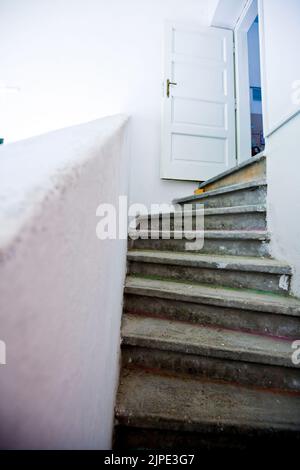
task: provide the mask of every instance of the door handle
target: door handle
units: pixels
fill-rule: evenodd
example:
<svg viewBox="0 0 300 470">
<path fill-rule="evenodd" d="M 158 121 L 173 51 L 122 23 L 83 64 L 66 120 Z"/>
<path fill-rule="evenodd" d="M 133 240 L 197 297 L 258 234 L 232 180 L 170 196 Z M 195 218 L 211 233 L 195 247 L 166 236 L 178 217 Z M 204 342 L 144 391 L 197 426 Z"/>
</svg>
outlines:
<svg viewBox="0 0 300 470">
<path fill-rule="evenodd" d="M 175 82 L 171 82 L 170 79 L 167 79 L 167 98 L 171 97 L 170 96 L 170 86 L 175 86 L 178 84 Z"/>
</svg>

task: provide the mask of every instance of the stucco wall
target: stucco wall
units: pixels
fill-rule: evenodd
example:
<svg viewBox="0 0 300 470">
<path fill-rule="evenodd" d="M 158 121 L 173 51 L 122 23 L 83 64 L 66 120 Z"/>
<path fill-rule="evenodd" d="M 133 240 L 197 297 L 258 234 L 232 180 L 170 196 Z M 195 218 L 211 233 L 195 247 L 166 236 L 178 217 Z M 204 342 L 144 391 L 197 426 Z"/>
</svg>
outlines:
<svg viewBox="0 0 300 470">
<path fill-rule="evenodd" d="M 120 194 L 126 194 L 127 143 L 126 118 L 121 115 L 58 131 L 4 147 L 0 151 L 0 339 L 6 342 L 7 365 L 0 365 L 0 448 L 51 449 L 82 449 L 109 448 L 111 444 L 114 399 L 118 373 L 119 335 L 126 252 L 126 241 L 100 241 L 96 236 L 96 208 L 101 202 L 116 203 Z"/>
<path fill-rule="evenodd" d="M 29 0 L 0 0 L 0 45 L 1 67 L 0 81 L 3 85 L 16 86 L 18 91 L 0 89 L 0 135 L 8 141 L 14 141 L 19 139 L 115 113 L 123 112 L 132 116 L 132 136 L 131 201 L 147 204 L 165 202 L 171 202 L 173 198 L 188 195 L 198 186 L 194 183 L 160 180 L 162 70 L 163 26 L 165 19 L 209 25 L 217 0 Z"/>
</svg>

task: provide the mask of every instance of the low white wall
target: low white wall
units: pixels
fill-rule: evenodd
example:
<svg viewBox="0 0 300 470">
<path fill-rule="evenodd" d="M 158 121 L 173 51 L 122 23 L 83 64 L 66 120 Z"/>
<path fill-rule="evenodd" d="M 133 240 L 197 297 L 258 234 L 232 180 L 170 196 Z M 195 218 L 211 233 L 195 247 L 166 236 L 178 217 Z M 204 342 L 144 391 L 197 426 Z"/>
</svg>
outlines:
<svg viewBox="0 0 300 470">
<path fill-rule="evenodd" d="M 113 421 L 113 411 L 119 367 L 119 338 L 126 259 L 126 241 L 100 241 L 96 236 L 96 207 L 103 202 L 116 204 L 119 194 L 126 194 L 126 140 L 126 117 L 117 116 L 58 131 L 0 148 L 0 339 L 6 343 L 7 365 L 0 365 L 0 448 L 51 449 L 97 449 L 110 447 Z"/>
<path fill-rule="evenodd" d="M 1 63 L 0 86 L 0 137 L 13 141 L 115 113 L 123 112 L 132 116 L 132 138 L 131 201 L 147 204 L 169 202 L 174 198 L 191 194 L 196 187 L 196 183 L 173 181 L 161 181 L 160 175 L 162 75 L 162 63 L 164 20 L 199 23 L 208 26 L 218 0 L 37 0 L 0 0 L 0 51 Z M 1 81 L 3 86 L 18 87 L 19 91 L 1 89 Z"/>
</svg>

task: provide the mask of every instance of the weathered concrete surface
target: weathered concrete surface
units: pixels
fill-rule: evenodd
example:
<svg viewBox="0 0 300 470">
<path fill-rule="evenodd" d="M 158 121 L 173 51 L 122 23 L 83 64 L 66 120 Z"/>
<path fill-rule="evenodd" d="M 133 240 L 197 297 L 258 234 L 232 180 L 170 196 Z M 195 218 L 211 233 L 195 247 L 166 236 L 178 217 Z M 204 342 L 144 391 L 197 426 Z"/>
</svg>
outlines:
<svg viewBox="0 0 300 470">
<path fill-rule="evenodd" d="M 221 301 L 216 305 L 210 305 L 206 303 L 205 297 L 194 302 L 169 298 L 161 298 L 159 293 L 152 293 L 152 295 L 144 295 L 137 289 L 133 294 L 126 293 L 124 301 L 124 311 L 128 313 L 161 317 L 181 321 L 187 321 L 192 323 L 233 329 L 257 333 L 260 334 L 298 339 L 300 330 L 300 318 L 292 316 L 268 313 L 261 311 L 249 310 L 243 308 L 223 306 Z"/>
<path fill-rule="evenodd" d="M 158 370 L 162 370 L 175 375 L 181 374 L 195 378 L 203 378 L 238 383 L 249 386 L 255 385 L 264 388 L 280 389 L 300 392 L 300 372 L 299 368 L 290 368 L 253 363 L 207 356 L 188 354 L 184 354 L 174 351 L 170 348 L 165 350 L 138 346 L 131 346 L 124 343 L 122 351 L 122 366 L 127 368 L 140 367 L 147 369 Z"/>
<path fill-rule="evenodd" d="M 138 251 L 129 251 L 128 256 L 128 273 L 131 274 L 145 276 L 154 276 L 169 279 L 181 280 L 239 288 L 249 288 L 266 291 L 288 293 L 289 289 L 291 270 L 289 266 L 274 260 L 256 258 L 204 255 L 200 254 L 169 252 L 145 251 L 136 250 Z"/>
<path fill-rule="evenodd" d="M 296 447 L 300 442 L 300 369 L 292 362 L 292 342 L 300 336 L 300 300 L 288 296 L 292 271 L 289 265 L 269 259 L 269 237 L 266 220 L 266 180 L 256 180 L 265 176 L 265 158 L 259 158 L 243 165 L 239 170 L 227 172 L 202 186 L 207 193 L 174 201 L 180 204 L 189 203 L 189 219 L 191 232 L 196 230 L 196 217 L 204 204 L 204 247 L 196 251 L 186 246 L 189 236 L 179 241 L 174 234 L 176 230 L 184 229 L 178 207 L 170 217 L 171 239 L 166 239 L 166 220 L 159 214 L 138 217 L 139 240 L 129 241 L 128 274 L 125 287 L 124 310 L 122 329 L 122 371 L 116 411 L 115 447 L 120 448 L 200 448 L 239 447 L 253 448 L 285 442 Z"/>
<path fill-rule="evenodd" d="M 265 180 L 260 181 L 238 184 L 210 191 L 201 195 L 196 195 L 174 200 L 173 204 L 204 204 L 205 207 L 212 208 L 252 205 L 266 204 L 267 185 Z"/>
<path fill-rule="evenodd" d="M 300 438 L 299 434 L 292 431 L 278 432 L 254 429 L 256 430 L 244 429 L 238 428 L 224 431 L 216 428 L 213 430 L 207 428 L 201 432 L 187 432 L 179 430 L 136 427 L 130 427 L 119 425 L 115 428 L 114 443 L 114 448 L 119 450 L 128 451 L 128 449 L 152 449 L 166 451 L 181 450 L 186 453 L 189 448 L 192 455 L 195 449 L 203 455 L 207 456 L 211 459 L 212 456 L 218 456 L 218 463 L 220 455 L 219 451 L 227 453 L 232 451 L 252 453 L 252 455 L 270 455 L 274 456 L 274 448 L 281 457 L 283 448 L 285 453 L 290 452 L 294 452 L 300 447 Z"/>
<path fill-rule="evenodd" d="M 204 244 L 201 250 L 193 250 L 193 252 L 198 252 L 210 254 L 215 254 L 265 257 L 269 257 L 269 236 L 267 232 L 263 231 L 206 231 L 204 233 Z M 134 240 L 129 240 L 129 249 L 176 251 L 187 251 L 186 242 L 188 241 L 186 238 L 178 239 L 173 238 L 174 234 L 170 233 L 170 239 L 163 239 L 160 231 L 156 234 L 152 232 L 152 240 L 148 231 L 144 232 L 140 231 L 141 238 Z"/>
<path fill-rule="evenodd" d="M 256 180 L 260 180 L 266 177 L 266 155 L 260 155 L 256 157 L 253 157 L 231 169 L 224 172 L 210 179 L 199 185 L 199 188 L 209 191 L 230 185 L 248 182 L 252 182 Z"/>
<path fill-rule="evenodd" d="M 175 430 L 190 432 L 209 432 L 216 429 L 222 432 L 234 429 L 242 431 L 248 430 L 249 432 L 263 430 L 270 433 L 285 431 L 293 431 L 300 432 L 300 395 L 249 388 L 238 385 L 229 384 L 170 376 L 141 370 L 131 370 L 123 369 L 117 400 L 116 413 L 117 423 L 123 425 L 148 428 Z"/>
<path fill-rule="evenodd" d="M 283 262 L 272 259 L 264 259 L 251 257 L 233 256 L 218 256 L 195 253 L 171 252 L 143 251 L 137 250 L 135 251 L 129 251 L 127 258 L 128 260 L 133 261 L 150 262 L 160 264 L 165 264 L 172 263 L 172 265 L 191 266 L 201 268 L 211 268 L 250 272 L 257 272 L 275 274 L 282 274 L 291 275 L 292 271 L 290 266 Z"/>
<path fill-rule="evenodd" d="M 193 354 L 207 357 L 211 357 L 262 364 L 277 365 L 292 368 L 298 367 L 293 365 L 291 357 L 293 351 L 292 346 L 292 341 L 285 340 L 241 332 L 192 324 L 170 320 L 155 318 L 144 316 L 127 314 L 123 315 L 122 328 L 122 338 L 123 344 L 133 346 L 140 346 L 144 348 L 150 348 L 179 352 L 186 354 Z"/>
<path fill-rule="evenodd" d="M 266 220 L 266 207 L 263 205 L 252 205 L 248 206 L 242 206 L 218 208 L 206 209 L 204 211 L 204 230 L 236 230 L 240 231 L 247 230 L 266 230 L 267 225 Z M 153 229 L 162 229 L 162 214 L 151 214 L 151 216 L 141 216 L 137 218 L 139 228 L 144 230 Z M 184 229 L 181 218 L 182 216 L 180 212 L 170 213 L 170 229 L 174 231 L 174 227 Z M 197 210 L 187 211 L 185 211 L 185 217 L 192 217 L 192 226 L 194 230 L 196 227 L 196 220 Z"/>
<path fill-rule="evenodd" d="M 289 315 L 300 318 L 300 300 L 292 297 L 284 297 L 276 294 L 256 292 L 251 290 L 231 289 L 209 286 L 196 285 L 180 282 L 176 282 L 155 280 L 131 277 L 127 277 L 125 288 L 125 293 L 137 294 L 154 297 L 155 296 L 165 299 L 179 300 L 188 302 L 203 303 L 210 305 L 272 313 L 282 315 Z"/>
</svg>

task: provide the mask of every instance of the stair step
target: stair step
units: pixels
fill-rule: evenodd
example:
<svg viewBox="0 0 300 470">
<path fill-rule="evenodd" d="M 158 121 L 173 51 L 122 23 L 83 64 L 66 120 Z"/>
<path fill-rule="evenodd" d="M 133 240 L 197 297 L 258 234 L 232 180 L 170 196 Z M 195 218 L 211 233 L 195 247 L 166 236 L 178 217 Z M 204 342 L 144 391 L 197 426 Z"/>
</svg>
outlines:
<svg viewBox="0 0 300 470">
<path fill-rule="evenodd" d="M 184 354 L 193 354 L 263 364 L 275 365 L 294 368 L 291 357 L 293 352 L 292 345 L 292 341 L 258 335 L 225 329 L 215 328 L 170 320 L 139 315 L 133 315 L 127 314 L 123 316 L 122 335 L 122 342 L 127 345 L 175 351 Z"/>
<path fill-rule="evenodd" d="M 236 230 L 240 231 L 247 230 L 266 230 L 266 206 L 262 204 L 263 205 L 257 205 L 214 208 L 204 210 L 204 230 Z M 162 213 L 158 213 L 144 216 L 139 216 L 137 219 L 140 229 L 146 230 L 157 227 L 157 228 L 161 229 L 162 225 Z M 181 218 L 183 214 L 177 211 L 169 214 L 170 220 L 170 229 L 173 230 L 175 226 L 182 226 Z M 184 214 L 186 218 L 191 217 L 193 220 L 193 228 L 195 229 L 196 216 L 200 212 L 196 210 L 189 211 L 187 209 Z"/>
<path fill-rule="evenodd" d="M 210 179 L 199 185 L 199 188 L 208 191 L 227 186 L 235 184 L 257 180 L 262 179 L 266 177 L 266 156 L 262 153 L 255 157 L 251 157 L 251 158 L 232 168 Z"/>
<path fill-rule="evenodd" d="M 250 257 L 228 256 L 218 256 L 195 253 L 171 252 L 147 251 L 137 250 L 128 252 L 128 273 L 136 275 L 154 276 L 171 279 L 181 280 L 232 287 L 251 288 L 266 291 L 288 293 L 291 273 L 291 268 L 286 264 L 270 259 L 266 259 Z"/>
<path fill-rule="evenodd" d="M 228 328 L 298 339 L 300 332 L 300 301 L 292 297 L 287 297 L 275 294 L 258 292 L 244 289 L 235 289 L 187 283 L 128 276 L 126 280 L 124 310 L 129 313 L 146 314 L 207 325 L 211 325 Z"/>
<path fill-rule="evenodd" d="M 244 183 L 236 184 L 206 192 L 200 195 L 195 195 L 173 200 L 173 204 L 191 204 L 195 206 L 198 204 L 203 204 L 207 207 L 211 208 L 216 207 L 223 207 L 253 205 L 265 204 L 266 202 L 267 184 L 265 180 L 261 180 Z"/>
<path fill-rule="evenodd" d="M 208 304 L 232 307 L 237 307 L 241 309 L 246 309 L 250 308 L 256 311 L 274 313 L 284 315 L 291 315 L 300 318 L 300 300 L 293 297 L 284 297 L 279 295 L 266 293 L 256 292 L 249 290 L 233 289 L 196 285 L 178 282 L 161 281 L 134 277 L 127 277 L 126 283 L 125 292 L 129 292 L 135 289 L 142 290 L 143 294 L 153 296 L 154 293 L 164 298 L 171 298 L 175 300 L 183 300 L 192 302 L 205 300 Z"/>
<path fill-rule="evenodd" d="M 123 353 L 129 346 L 129 351 L 127 355 L 130 364 L 135 364 L 150 368 L 159 368 L 181 373 L 186 373 L 196 376 L 204 376 L 251 385 L 300 391 L 300 368 L 292 364 L 292 341 L 256 335 L 232 330 L 195 325 L 189 323 L 137 315 L 127 314 L 123 316 L 122 329 L 122 341 Z"/>
<path fill-rule="evenodd" d="M 162 237 L 167 235 L 160 231 L 146 231 L 141 230 L 137 232 L 140 238 L 134 239 L 134 232 L 129 232 L 129 247 L 132 249 L 174 251 L 190 251 L 211 254 L 237 255 L 244 256 L 258 256 L 265 257 L 269 256 L 269 248 L 268 246 L 270 239 L 268 232 L 264 231 L 244 231 L 206 230 L 200 234 L 204 237 L 204 245 L 197 249 L 197 240 L 190 240 L 191 235 L 197 236 L 195 231 L 189 231 L 183 232 L 181 239 L 175 238 L 175 233 L 171 231 L 168 235 L 168 239 Z M 194 241 L 194 245 L 189 244 Z"/>
<path fill-rule="evenodd" d="M 177 447 L 183 447 L 190 442 L 192 446 L 202 443 L 203 434 L 215 444 L 217 439 L 221 439 L 230 434 L 235 436 L 235 440 L 242 440 L 243 436 L 250 440 L 259 434 L 274 439 L 296 431 L 297 436 L 300 430 L 300 395 L 249 388 L 244 386 L 196 379 L 190 379 L 142 370 L 134 370 L 123 369 L 117 398 L 116 411 L 117 437 L 115 443 L 122 442 L 122 438 L 118 438 L 118 433 L 130 428 L 135 428 L 141 436 L 141 430 L 148 430 L 147 441 L 143 443 L 148 449 L 156 446 L 152 438 L 152 429 L 154 439 L 156 431 L 161 430 L 160 448 L 173 447 L 173 443 L 177 441 Z M 134 443 L 134 439 L 130 442 L 133 447 L 137 444 L 143 445 L 140 439 Z M 171 443 L 169 431 L 175 433 Z M 229 438 L 229 446 L 234 441 Z M 181 435 L 176 439 L 176 432 Z M 186 432 L 188 439 L 184 439 Z"/>
</svg>

